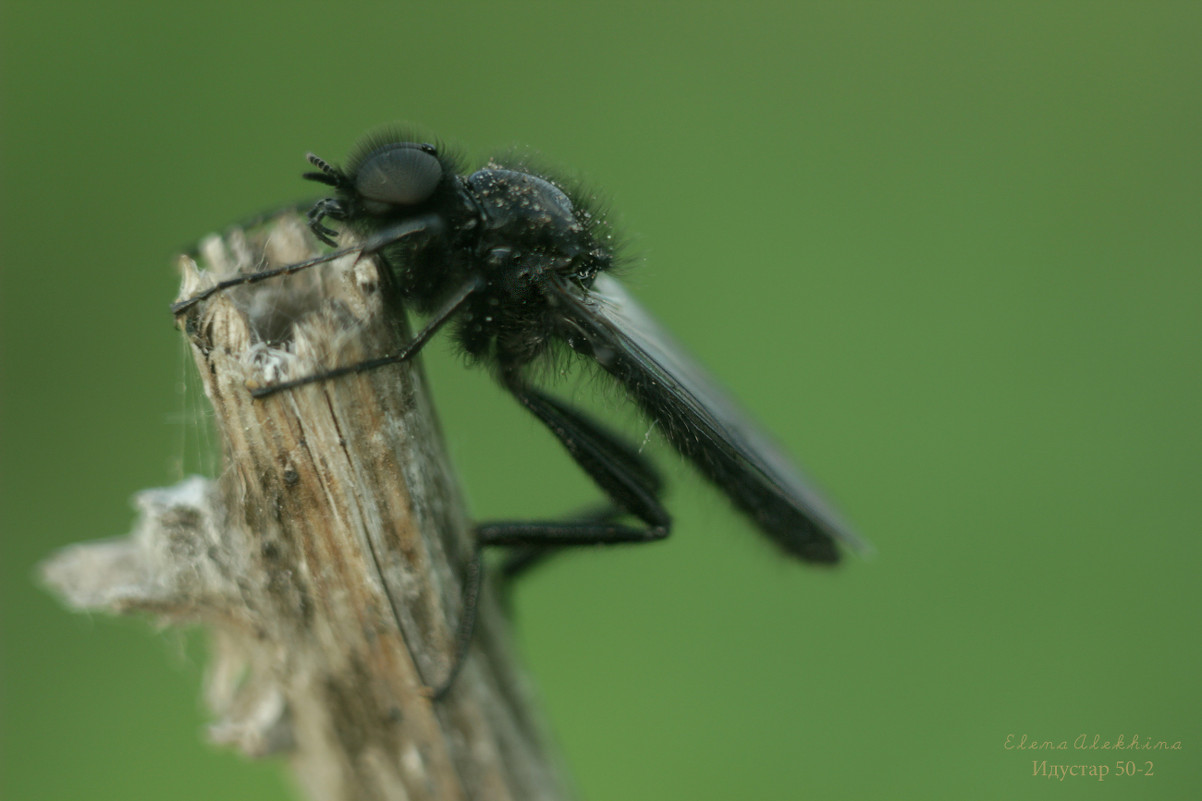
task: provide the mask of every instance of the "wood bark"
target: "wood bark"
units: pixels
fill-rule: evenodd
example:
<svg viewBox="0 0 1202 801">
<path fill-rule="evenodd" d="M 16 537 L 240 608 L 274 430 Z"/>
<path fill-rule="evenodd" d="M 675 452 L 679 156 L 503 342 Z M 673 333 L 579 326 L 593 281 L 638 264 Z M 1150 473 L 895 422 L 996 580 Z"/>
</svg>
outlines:
<svg viewBox="0 0 1202 801">
<path fill-rule="evenodd" d="M 76 609 L 150 613 L 170 624 L 200 623 L 211 632 L 213 652 L 206 697 L 216 716 L 211 737 L 255 756 L 286 753 L 306 794 L 322 801 L 389 799 L 564 799 L 567 795 L 522 674 L 514 660 L 506 623 L 485 584 L 475 639 L 462 673 L 444 701 L 430 700 L 426 688 L 439 684 L 451 666 L 465 568 L 472 556 L 471 530 L 418 363 L 412 362 L 307 385 L 255 401 L 247 389 L 396 351 L 409 332 L 385 297 L 375 262 L 352 256 L 289 276 L 218 293 L 180 317 L 221 435 L 225 465 L 217 480 L 195 478 L 137 496 L 141 517 L 133 533 L 122 539 L 74 546 L 52 557 L 42 571 L 48 583 Z M 217 278 L 300 261 L 316 254 L 303 222 L 288 214 L 257 229 L 235 231 L 203 242 L 198 261 L 184 256 L 181 297 L 189 297 Z"/>
</svg>

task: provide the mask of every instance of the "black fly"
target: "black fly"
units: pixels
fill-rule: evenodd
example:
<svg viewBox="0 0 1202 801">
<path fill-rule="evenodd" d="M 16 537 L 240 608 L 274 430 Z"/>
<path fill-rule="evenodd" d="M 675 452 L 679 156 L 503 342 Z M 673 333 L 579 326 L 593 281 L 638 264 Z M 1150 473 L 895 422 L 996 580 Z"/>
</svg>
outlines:
<svg viewBox="0 0 1202 801">
<path fill-rule="evenodd" d="M 444 324 L 454 321 L 454 337 L 466 354 L 490 367 L 503 387 L 554 434 L 609 500 L 601 509 L 563 521 L 478 524 L 477 551 L 489 545 L 512 548 L 504 571 L 512 576 L 555 549 L 576 545 L 650 542 L 667 537 L 672 520 L 661 502 L 662 484 L 656 470 L 636 449 L 589 416 L 532 385 L 532 365 L 560 345 L 585 356 L 618 381 L 666 439 L 788 555 L 816 564 L 838 561 L 837 542 L 858 547 L 859 541 L 782 453 L 607 273 L 616 259 L 608 228 L 583 202 L 546 176 L 492 164 L 465 176 L 453 159 L 429 143 L 372 139 L 342 170 L 311 154 L 307 158 L 316 169 L 303 177 L 332 187 L 333 194 L 316 202 L 308 213 L 309 226 L 319 239 L 336 248 L 335 232 L 324 221 L 340 221 L 362 237 L 362 244 L 269 272 L 248 274 L 224 281 L 172 307 L 177 314 L 221 289 L 303 269 L 353 251 L 376 256 L 386 265 L 398 302 L 424 315 L 428 322 L 403 350 L 360 363 L 254 390 L 258 396 L 410 359 Z M 455 665 L 435 695 L 449 688 L 470 642 L 480 571 L 478 556 L 468 585 Z M 628 515 L 641 525 L 617 522 Z"/>
</svg>

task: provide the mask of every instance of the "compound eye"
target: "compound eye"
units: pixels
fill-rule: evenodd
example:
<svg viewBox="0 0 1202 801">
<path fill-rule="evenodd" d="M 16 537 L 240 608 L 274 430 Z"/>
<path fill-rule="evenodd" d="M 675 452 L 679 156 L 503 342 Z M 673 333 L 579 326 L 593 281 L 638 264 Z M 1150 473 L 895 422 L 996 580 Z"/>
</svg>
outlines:
<svg viewBox="0 0 1202 801">
<path fill-rule="evenodd" d="M 390 206 L 413 206 L 428 200 L 436 189 L 443 175 L 443 169 L 437 158 L 420 144 L 400 143 L 379 150 L 369 156 L 357 170 L 354 180 L 355 188 L 370 212 L 380 214 L 388 213 Z"/>
</svg>

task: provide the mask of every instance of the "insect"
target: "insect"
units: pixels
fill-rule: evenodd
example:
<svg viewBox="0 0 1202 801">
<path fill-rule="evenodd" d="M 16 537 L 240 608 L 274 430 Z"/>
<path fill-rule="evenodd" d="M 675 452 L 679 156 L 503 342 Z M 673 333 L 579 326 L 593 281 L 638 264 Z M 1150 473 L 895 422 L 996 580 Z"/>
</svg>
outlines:
<svg viewBox="0 0 1202 801">
<path fill-rule="evenodd" d="M 685 457 L 785 554 L 813 564 L 838 561 L 838 543 L 856 548 L 862 544 L 784 454 L 631 297 L 610 273 L 616 254 L 608 225 L 582 198 L 549 177 L 522 167 L 493 164 L 466 175 L 455 159 L 434 145 L 397 137 L 368 139 L 343 170 L 310 153 L 305 178 L 328 186 L 333 194 L 317 201 L 308 212 L 308 225 L 319 240 L 337 249 L 332 219 L 359 234 L 362 243 L 279 269 L 234 277 L 172 307 L 177 315 L 221 289 L 315 266 L 356 250 L 382 260 L 400 303 L 424 316 L 425 325 L 400 352 L 254 390 L 259 396 L 411 359 L 444 325 L 451 324 L 456 342 L 474 360 L 489 367 L 501 385 L 548 429 L 603 492 L 607 502 L 596 510 L 562 520 L 477 524 L 477 550 L 501 545 L 512 549 L 502 571 L 513 576 L 565 546 L 652 542 L 668 537 L 672 520 L 662 501 L 663 484 L 656 469 L 637 449 L 601 423 L 537 386 L 536 365 L 557 351 L 576 352 L 617 381 L 674 448 Z M 477 558 L 467 587 L 455 665 L 435 696 L 449 689 L 470 642 L 481 569 Z"/>
</svg>

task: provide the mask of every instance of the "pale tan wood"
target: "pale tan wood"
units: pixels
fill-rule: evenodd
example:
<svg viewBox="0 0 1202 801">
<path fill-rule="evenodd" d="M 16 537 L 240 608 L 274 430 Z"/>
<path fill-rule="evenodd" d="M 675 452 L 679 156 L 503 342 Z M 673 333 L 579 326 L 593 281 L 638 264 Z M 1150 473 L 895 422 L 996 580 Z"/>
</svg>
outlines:
<svg viewBox="0 0 1202 801">
<path fill-rule="evenodd" d="M 224 472 L 214 481 L 198 478 L 138 496 L 141 518 L 128 538 L 67 548 L 44 565 L 44 578 L 76 609 L 150 613 L 169 624 L 199 623 L 210 630 L 214 646 L 207 699 L 217 717 L 211 736 L 255 756 L 286 753 L 307 796 L 324 801 L 383 799 L 563 800 L 568 794 L 511 649 L 507 625 L 489 591 L 483 594 L 475 642 L 462 672 L 446 700 L 432 701 L 425 690 L 447 675 L 461 606 L 461 580 L 472 551 L 470 528 L 419 365 L 392 366 L 298 388 L 255 401 L 247 389 L 390 352 L 407 337 L 406 325 L 389 310 L 373 261 L 350 257 L 287 277 L 217 293 L 181 317 L 224 447 Z M 197 265 L 185 256 L 181 298 L 190 297 L 218 277 L 300 261 L 316 252 L 300 219 L 285 216 L 250 234 L 239 229 L 204 242 Z"/>
</svg>

